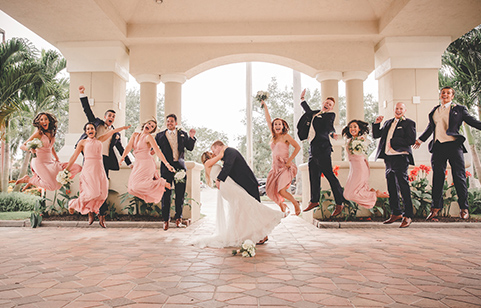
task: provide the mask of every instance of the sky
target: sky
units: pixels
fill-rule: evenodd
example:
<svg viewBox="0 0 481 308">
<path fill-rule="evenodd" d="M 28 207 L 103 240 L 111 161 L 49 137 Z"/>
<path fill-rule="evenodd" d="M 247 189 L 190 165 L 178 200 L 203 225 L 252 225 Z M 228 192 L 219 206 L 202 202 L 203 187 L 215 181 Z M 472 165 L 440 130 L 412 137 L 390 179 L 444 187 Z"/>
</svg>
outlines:
<svg viewBox="0 0 481 308">
<path fill-rule="evenodd" d="M 188 125 L 199 127 L 206 127 L 216 131 L 224 132 L 229 136 L 229 145 L 235 145 L 235 137 L 245 134 L 246 128 L 241 122 L 244 117 L 244 111 L 246 104 L 246 63 L 238 63 L 221 66 L 202 73 L 186 81 L 182 88 L 182 119 L 186 121 Z M 277 80 L 280 89 L 292 88 L 293 73 L 292 69 L 274 64 L 266 63 L 252 62 L 252 93 L 262 90 L 266 90 L 273 77 Z M 0 26 L 6 33 L 6 40 L 15 37 L 27 38 L 39 49 L 57 49 L 28 29 L 0 10 Z M 364 83 L 364 95 L 372 94 L 376 100 L 378 96 L 378 84 L 372 72 Z M 309 76 L 301 74 L 301 88 L 309 88 L 312 92 L 316 88 L 320 90 L 320 83 Z M 139 88 L 138 84 L 131 75 L 127 84 L 127 89 Z M 345 84 L 341 81 L 339 85 L 339 96 L 345 96 Z M 159 96 L 164 94 L 164 87 L 161 82 L 158 87 Z M 163 122 L 159 119 L 159 124 Z"/>
</svg>

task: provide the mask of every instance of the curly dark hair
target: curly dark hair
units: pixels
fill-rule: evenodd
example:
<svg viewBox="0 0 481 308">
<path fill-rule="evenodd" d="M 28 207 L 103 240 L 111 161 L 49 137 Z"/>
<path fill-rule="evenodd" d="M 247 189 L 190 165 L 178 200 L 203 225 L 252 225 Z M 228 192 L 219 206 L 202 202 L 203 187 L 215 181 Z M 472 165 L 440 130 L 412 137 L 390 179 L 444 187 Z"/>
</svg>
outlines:
<svg viewBox="0 0 481 308">
<path fill-rule="evenodd" d="M 50 113 L 46 112 L 39 112 L 35 117 L 32 122 L 33 126 L 37 128 L 42 134 L 49 133 L 53 138 L 56 134 L 57 130 L 57 122 L 58 122 L 54 115 Z M 40 123 L 40 118 L 44 115 L 48 118 L 49 122 L 48 128 L 44 130 Z"/>
<path fill-rule="evenodd" d="M 271 128 L 272 138 L 274 140 L 276 140 L 278 136 L 277 135 L 274 129 L 274 125 L 275 121 L 280 120 L 283 126 L 281 133 L 278 135 L 283 135 L 288 133 L 289 129 L 289 125 L 288 124 L 284 119 L 280 118 L 276 118 L 272 120 L 270 130 Z"/>
<path fill-rule="evenodd" d="M 352 136 L 349 130 L 349 127 L 352 123 L 356 122 L 360 130 L 359 133 L 359 135 L 369 134 L 369 125 L 368 123 L 361 120 L 359 120 L 353 119 L 355 120 L 351 120 L 343 129 L 341 134 L 343 135 L 341 136 L 345 136 L 348 138 L 352 138 Z"/>
</svg>

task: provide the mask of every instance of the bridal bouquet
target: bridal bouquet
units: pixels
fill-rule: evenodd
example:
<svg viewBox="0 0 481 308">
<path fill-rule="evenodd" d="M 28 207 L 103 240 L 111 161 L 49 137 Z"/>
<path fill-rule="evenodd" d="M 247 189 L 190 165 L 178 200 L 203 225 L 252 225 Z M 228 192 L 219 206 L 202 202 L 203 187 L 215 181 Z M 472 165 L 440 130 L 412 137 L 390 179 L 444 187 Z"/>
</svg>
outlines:
<svg viewBox="0 0 481 308">
<path fill-rule="evenodd" d="M 64 169 L 57 174 L 56 178 L 57 182 L 61 184 L 62 186 L 66 186 L 69 187 L 72 182 L 73 182 L 71 178 L 71 173 L 66 169 Z"/>
<path fill-rule="evenodd" d="M 184 169 L 180 169 L 175 172 L 174 177 L 175 183 L 185 183 L 185 181 L 186 173 Z"/>
<path fill-rule="evenodd" d="M 363 154 L 367 154 L 368 143 L 364 137 L 353 137 L 349 143 L 348 145 L 348 149 L 352 155 L 353 154 L 358 155 Z"/>
<path fill-rule="evenodd" d="M 267 100 L 269 97 L 269 93 L 264 91 L 258 91 L 256 96 L 255 99 L 259 102 Z"/>
<path fill-rule="evenodd" d="M 36 149 L 35 150 L 40 148 L 43 147 L 43 144 L 41 140 L 37 138 L 34 138 L 34 139 L 26 143 L 26 146 L 28 150 L 32 149 Z M 33 153 L 33 157 L 37 157 L 36 153 Z"/>
<path fill-rule="evenodd" d="M 248 239 L 247 241 L 246 239 L 239 250 L 234 250 L 232 251 L 232 255 L 236 256 L 239 252 L 242 256 L 243 257 L 254 257 L 255 255 L 256 248 L 255 243 L 251 240 Z"/>
</svg>

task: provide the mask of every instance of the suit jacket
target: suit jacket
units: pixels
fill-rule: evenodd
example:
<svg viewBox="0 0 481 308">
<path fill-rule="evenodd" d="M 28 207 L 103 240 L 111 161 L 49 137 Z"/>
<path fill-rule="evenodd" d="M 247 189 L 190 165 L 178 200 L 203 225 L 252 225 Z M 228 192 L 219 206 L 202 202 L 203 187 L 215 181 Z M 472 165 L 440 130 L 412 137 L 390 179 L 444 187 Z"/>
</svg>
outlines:
<svg viewBox="0 0 481 308">
<path fill-rule="evenodd" d="M 408 157 L 410 165 L 414 165 L 414 161 L 411 146 L 416 142 L 416 126 L 415 122 L 408 118 L 404 118 L 398 122 L 392 137 L 391 142 L 391 146 L 395 151 L 402 152 L 408 152 Z M 388 155 L 385 154 L 386 141 L 388 133 L 395 118 L 391 118 L 385 122 L 382 128 L 380 128 L 380 123 L 375 123 L 372 125 L 373 131 L 373 139 L 381 138 L 379 144 L 378 149 L 375 157 L 385 159 Z"/>
<path fill-rule="evenodd" d="M 119 164 L 113 148 L 115 146 L 120 154 L 123 155 L 124 149 L 121 143 L 120 134 L 118 133 L 114 133 L 110 140 L 109 147 L 109 152 L 108 159 L 104 161 L 109 165 L 105 166 L 110 170 L 119 170 Z M 87 117 L 88 121 L 93 123 L 97 127 L 101 125 L 105 125 L 105 122 L 101 119 L 95 116 L 92 111 L 87 97 L 81 97 L 80 99 L 84 112 Z M 87 134 L 83 133 L 77 143 L 81 140 L 87 138 Z M 125 159 L 126 164 L 129 165 L 132 163 L 127 155 Z"/>
<path fill-rule="evenodd" d="M 196 138 L 190 138 L 187 132 L 186 132 L 178 128 L 177 133 L 177 137 L 179 157 L 178 161 L 184 170 L 185 166 L 184 155 L 185 149 L 192 151 L 195 145 Z M 170 144 L 166 135 L 167 129 L 156 134 L 155 139 L 158 145 L 165 157 L 169 164 L 173 165 L 173 153 Z M 165 172 L 170 172 L 162 162 L 161 167 L 161 174 L 165 174 Z"/>
<path fill-rule="evenodd" d="M 242 187 L 252 196 L 256 199 L 260 201 L 259 189 L 258 188 L 259 184 L 253 172 L 248 165 L 244 158 L 236 149 L 228 147 L 224 152 L 223 160 L 224 162 L 223 168 L 217 177 L 220 181 L 225 181 L 228 176 L 229 176 L 238 184 Z"/>
<path fill-rule="evenodd" d="M 465 106 L 452 103 L 450 108 L 448 128 L 446 132 L 447 135 L 455 137 L 461 141 L 461 145 L 464 153 L 468 153 L 464 145 L 465 137 L 461 135 L 459 131 L 460 127 L 464 121 L 469 125 L 478 129 L 481 130 L 481 122 L 479 121 L 469 114 L 467 109 Z M 434 133 L 435 135 L 435 124 L 433 118 L 434 112 L 441 106 L 435 106 L 429 114 L 429 121 L 428 125 L 425 130 L 418 139 L 424 142 Z M 433 139 L 430 141 L 428 149 L 432 154 L 432 150 L 436 136 L 433 136 Z"/>
<path fill-rule="evenodd" d="M 320 110 L 312 110 L 309 106 L 306 101 L 302 101 L 301 105 L 305 112 L 304 116 L 310 121 L 306 121 L 306 127 L 308 122 L 311 121 L 308 130 L 309 132 L 310 126 L 313 126 L 315 133 L 315 137 L 311 140 L 310 145 L 310 154 L 313 155 L 321 151 L 325 151 L 327 150 L 332 151 L 332 146 L 330 140 L 330 135 L 335 132 L 334 125 L 335 113 L 331 112 L 327 112 L 313 118 Z"/>
</svg>

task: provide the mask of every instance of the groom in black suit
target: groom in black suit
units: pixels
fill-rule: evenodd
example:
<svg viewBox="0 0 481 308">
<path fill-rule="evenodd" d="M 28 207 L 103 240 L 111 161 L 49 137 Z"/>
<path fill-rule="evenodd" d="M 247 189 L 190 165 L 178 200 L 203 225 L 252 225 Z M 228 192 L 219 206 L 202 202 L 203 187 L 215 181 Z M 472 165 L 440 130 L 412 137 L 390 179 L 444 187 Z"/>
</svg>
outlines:
<svg viewBox="0 0 481 308">
<path fill-rule="evenodd" d="M 414 162 L 411 147 L 415 142 L 416 134 L 415 122 L 405 117 L 406 108 L 403 103 L 399 102 L 395 106 L 394 113 L 395 117 L 386 121 L 381 129 L 380 124 L 384 117 L 379 115 L 373 125 L 373 139 L 381 138 L 376 155 L 376 159 L 380 158 L 384 159 L 386 171 L 386 177 L 389 195 L 389 202 L 391 210 L 391 217 L 383 223 L 389 224 L 402 219 L 400 227 L 405 228 L 411 224 L 413 216 L 413 208 L 407 170 L 410 164 L 414 166 Z M 400 189 L 404 207 L 404 216 L 400 206 L 399 193 Z"/>
<path fill-rule="evenodd" d="M 167 129 L 157 133 L 155 139 L 158 145 L 165 157 L 168 163 L 177 170 L 186 170 L 184 159 L 184 150 L 186 149 L 192 151 L 196 142 L 195 133 L 196 133 L 195 129 L 191 129 L 188 134 L 183 130 L 177 127 L 177 118 L 175 114 L 169 114 L 166 118 L 166 123 Z M 185 180 L 175 183 L 175 214 L 174 218 L 176 222 L 176 227 L 183 227 L 181 222 L 186 184 L 186 178 L 183 179 Z M 164 230 L 168 230 L 170 218 L 171 196 L 171 190 L 165 190 L 165 191 L 162 197 L 162 217 L 164 221 Z M 160 169 L 162 178 L 172 185 L 174 178 L 174 173 L 172 172 L 162 163 Z"/>
<path fill-rule="evenodd" d="M 85 94 L 85 87 L 81 85 L 79 88 L 81 104 L 88 121 L 95 125 L 97 132 L 97 137 L 113 129 L 114 129 L 113 124 L 116 114 L 115 110 L 107 110 L 104 115 L 104 119 L 101 119 L 95 116 L 90 106 L 88 98 Z M 119 133 L 115 133 L 111 138 L 102 144 L 103 164 L 107 178 L 109 178 L 109 170 L 119 171 L 119 165 L 118 160 L 114 151 L 114 146 L 122 156 L 123 155 L 124 149 L 122 145 Z M 105 213 L 108 209 L 107 203 L 105 201 L 99 210 L 98 219 L 99 217 L 99 224 L 104 228 L 106 227 L 105 222 Z M 131 162 L 128 156 L 126 156 L 125 161 L 128 166 L 132 168 Z M 79 140 L 86 139 L 87 135 L 83 133 Z M 89 216 L 89 224 L 93 223 L 93 216 Z"/>
<path fill-rule="evenodd" d="M 223 167 L 216 180 L 216 184 L 217 188 L 220 188 L 220 181 L 224 182 L 229 175 L 235 182 L 241 186 L 247 193 L 260 202 L 260 196 L 258 187 L 259 185 L 257 180 L 253 172 L 241 154 L 234 148 L 229 147 L 225 149 L 223 159 Z M 215 141 L 211 147 L 212 152 L 217 156 L 224 147 L 224 143 L 221 140 Z"/>
<path fill-rule="evenodd" d="M 322 104 L 322 110 L 312 110 L 304 99 L 305 89 L 301 94 L 301 105 L 305 112 L 298 124 L 299 133 L 303 130 L 299 127 L 303 119 L 307 119 L 304 130 L 308 135 L 302 136 L 299 134 L 301 140 L 308 138 L 310 142 L 308 167 L 309 171 L 310 191 L 311 197 L 309 205 L 303 212 L 309 211 L 319 206 L 321 188 L 320 183 L 321 174 L 323 174 L 329 182 L 337 206 L 331 216 L 336 216 L 340 214 L 344 206 L 343 204 L 346 200 L 343 195 L 343 190 L 338 179 L 333 172 L 331 154 L 333 150 L 331 145 L 330 138 L 337 138 L 334 127 L 335 114 L 332 110 L 335 104 L 334 98 L 328 97 Z"/>
<path fill-rule="evenodd" d="M 477 120 L 469 114 L 466 106 L 454 104 L 452 101 L 454 97 L 454 90 L 450 87 L 443 87 L 440 92 L 441 104 L 433 108 L 429 115 L 429 123 L 422 135 L 416 141 L 414 148 L 419 148 L 420 144 L 428 139 L 433 134 L 433 138 L 429 144 L 429 152 L 432 153 L 431 162 L 433 173 L 432 180 L 433 184 L 432 193 L 432 204 L 431 211 L 427 218 L 429 220 L 437 216 L 438 212 L 443 208 L 443 189 L 445 177 L 445 173 L 448 159 L 451 166 L 454 184 L 458 197 L 458 202 L 460 209 L 460 217 L 463 219 L 468 219 L 469 215 L 467 199 L 468 194 L 466 180 L 466 173 L 464 159 L 464 155 L 467 151 L 463 144 L 465 140 L 464 136 L 460 134 L 459 129 L 464 122 L 477 129 L 481 129 L 481 122 Z"/>
</svg>

